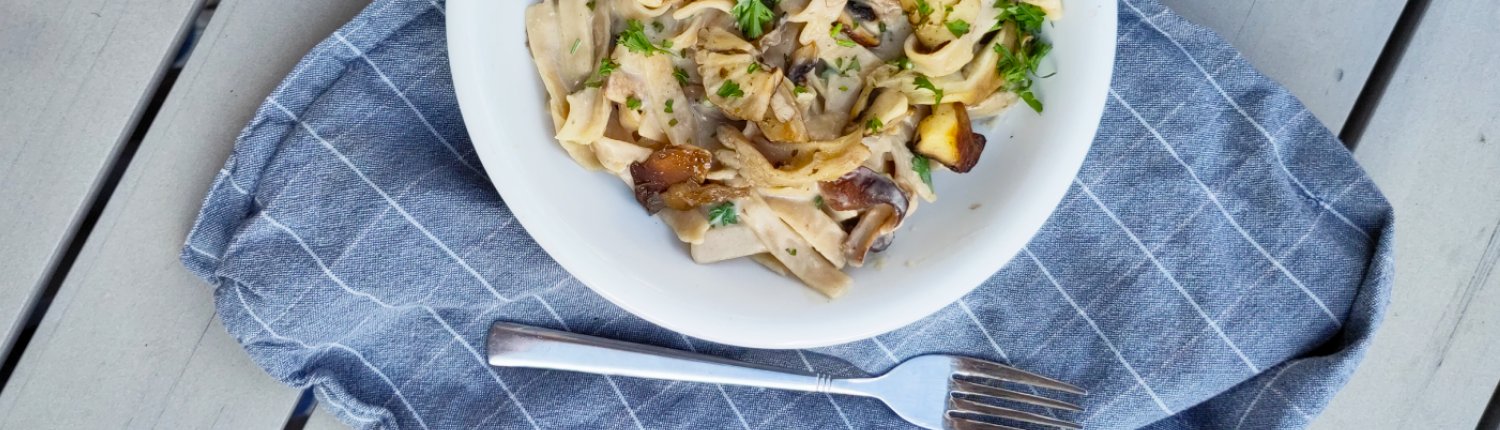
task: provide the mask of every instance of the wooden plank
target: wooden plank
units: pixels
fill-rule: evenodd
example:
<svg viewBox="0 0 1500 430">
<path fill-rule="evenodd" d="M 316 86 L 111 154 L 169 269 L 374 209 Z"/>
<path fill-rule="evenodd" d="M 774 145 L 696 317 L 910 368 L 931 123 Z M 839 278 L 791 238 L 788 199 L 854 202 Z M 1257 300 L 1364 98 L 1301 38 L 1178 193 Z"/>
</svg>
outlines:
<svg viewBox="0 0 1500 430">
<path fill-rule="evenodd" d="M 0 162 L 0 211 L 0 356 L 8 351 L 52 268 L 64 253 L 99 184 L 140 115 L 169 63 L 177 52 L 181 38 L 201 0 L 102 0 L 52 1 L 0 0 L 0 83 Z"/>
<path fill-rule="evenodd" d="M 263 373 L 217 323 L 210 286 L 187 272 L 178 261 L 178 253 L 208 186 L 230 151 L 235 137 L 265 97 L 308 50 L 368 4 L 363 0 L 227 0 L 223 1 L 73 267 L 7 386 L 0 393 L 0 428 L 278 428 L 286 421 L 300 391 L 280 384 Z"/>
<path fill-rule="evenodd" d="M 1433 2 L 1397 69 L 1356 155 L 1393 203 L 1398 213 L 1396 283 L 1390 309 L 1366 362 L 1315 427 L 1329 429 L 1360 428 L 1421 428 L 1474 429 L 1500 378 L 1500 340 L 1500 277 L 1494 272 L 1500 255 L 1500 142 L 1500 87 L 1493 75 L 1500 62 L 1500 29 L 1493 24 L 1500 15 L 1500 4 L 1492 0 L 1453 0 Z"/>
<path fill-rule="evenodd" d="M 1405 4 L 1402 0 L 1161 0 L 1184 17 L 1213 29 L 1241 51 L 1244 57 L 1266 75 L 1283 84 L 1305 104 L 1313 114 L 1337 133 L 1346 121 Z"/>
</svg>

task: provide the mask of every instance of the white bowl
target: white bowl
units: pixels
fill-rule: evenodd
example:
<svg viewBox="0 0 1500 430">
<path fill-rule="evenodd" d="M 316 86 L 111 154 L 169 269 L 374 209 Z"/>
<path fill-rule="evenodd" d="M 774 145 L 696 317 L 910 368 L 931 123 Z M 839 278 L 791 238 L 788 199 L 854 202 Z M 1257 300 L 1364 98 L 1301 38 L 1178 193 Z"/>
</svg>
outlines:
<svg viewBox="0 0 1500 430">
<path fill-rule="evenodd" d="M 623 184 L 610 174 L 584 171 L 555 143 L 542 87 L 527 50 L 523 16 L 532 0 L 450 0 L 447 4 L 447 32 L 452 72 L 461 109 L 478 155 L 506 203 L 537 242 L 576 278 L 615 304 L 651 322 L 693 337 L 726 344 L 764 348 L 801 348 L 833 345 L 872 337 L 915 322 L 956 301 L 982 283 L 1017 254 L 1043 224 L 1065 194 L 1088 152 L 1103 110 L 1113 66 L 1116 31 L 1116 3 L 1112 0 L 1068 0 L 1064 18 L 1044 30 L 1055 46 L 1044 69 L 1055 67 L 1056 76 L 1039 80 L 1037 93 L 1047 106 L 1043 116 L 1019 105 L 989 124 L 976 125 L 990 140 L 979 165 L 966 175 L 934 171 L 938 203 L 922 205 L 882 256 L 883 263 L 849 270 L 855 282 L 844 297 L 830 301 L 791 278 L 781 277 L 747 260 L 698 266 L 663 223 L 646 215 Z"/>
</svg>

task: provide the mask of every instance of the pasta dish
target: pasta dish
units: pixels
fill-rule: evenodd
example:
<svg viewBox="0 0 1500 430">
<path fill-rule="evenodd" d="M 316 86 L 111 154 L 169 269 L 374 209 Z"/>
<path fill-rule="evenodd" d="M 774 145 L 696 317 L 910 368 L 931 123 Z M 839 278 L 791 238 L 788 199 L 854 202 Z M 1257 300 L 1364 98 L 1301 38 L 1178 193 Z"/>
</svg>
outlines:
<svg viewBox="0 0 1500 430">
<path fill-rule="evenodd" d="M 830 298 L 841 296 L 852 282 L 844 267 L 863 267 L 893 243 L 895 233 L 923 202 L 934 203 L 933 171 L 966 173 L 977 165 L 987 140 L 972 130 L 972 120 L 992 117 L 1017 104 L 1041 114 L 1044 105 L 1030 89 L 1051 46 L 1039 38 L 1046 20 L 1060 17 L 1060 0 L 544 0 L 526 9 L 528 45 L 549 98 L 547 104 L 560 146 L 582 167 L 618 175 L 647 213 L 658 216 L 688 248 L 694 261 L 705 264 L 746 257 L 782 275 L 791 276 Z"/>
</svg>

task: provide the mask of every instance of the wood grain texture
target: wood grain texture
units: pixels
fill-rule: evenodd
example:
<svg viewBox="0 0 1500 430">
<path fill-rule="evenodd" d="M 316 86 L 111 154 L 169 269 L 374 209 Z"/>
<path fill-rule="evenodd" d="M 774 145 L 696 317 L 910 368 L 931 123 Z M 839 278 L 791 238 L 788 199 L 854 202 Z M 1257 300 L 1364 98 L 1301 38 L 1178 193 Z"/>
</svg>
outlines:
<svg viewBox="0 0 1500 430">
<path fill-rule="evenodd" d="M 214 312 L 211 287 L 185 270 L 177 256 L 207 189 L 231 149 L 234 139 L 264 99 L 306 51 L 368 4 L 365 0 L 227 0 L 222 3 L 136 155 L 7 386 L 0 393 L 0 428 L 281 428 L 298 398 L 299 390 L 279 384 L 258 368 L 219 324 Z M 72 126 L 86 126 L 88 119 L 72 118 Z"/>
<path fill-rule="evenodd" d="M 1390 310 L 1365 363 L 1315 427 L 1323 429 L 1471 429 L 1475 427 L 1500 377 L 1500 277 L 1495 266 L 1500 257 L 1500 179 L 1500 82 L 1493 78 L 1500 67 L 1500 35 L 1500 4 L 1492 0 L 1450 0 L 1433 2 L 1374 117 L 1356 155 L 1395 206 L 1397 219 L 1396 282 Z"/>
<path fill-rule="evenodd" d="M 1405 0 L 1161 0 L 1184 17 L 1213 29 L 1239 50 L 1247 60 L 1263 73 L 1284 85 L 1304 103 L 1314 115 L 1335 132 L 1342 128 L 1350 113 L 1405 4 Z"/>
<path fill-rule="evenodd" d="M 53 1 L 0 0 L 0 119 L 0 203 L 0 254 L 0 355 L 8 351 L 47 277 L 68 245 L 74 231 L 88 209 L 99 184 L 156 88 L 201 0 L 97 0 Z"/>
</svg>

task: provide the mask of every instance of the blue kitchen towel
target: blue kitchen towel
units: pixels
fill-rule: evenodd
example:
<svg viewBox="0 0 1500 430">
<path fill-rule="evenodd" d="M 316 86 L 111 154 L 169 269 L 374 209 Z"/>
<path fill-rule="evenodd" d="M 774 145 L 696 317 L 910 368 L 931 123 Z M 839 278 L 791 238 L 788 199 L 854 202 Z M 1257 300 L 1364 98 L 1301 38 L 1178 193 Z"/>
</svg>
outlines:
<svg viewBox="0 0 1500 430">
<path fill-rule="evenodd" d="M 267 373 L 292 386 L 309 387 L 340 420 L 360 428 L 870 429 L 911 428 L 875 400 L 735 387 L 488 367 L 483 345 L 490 322 L 504 320 L 707 353 L 772 365 L 842 374 L 879 373 L 912 356 L 942 352 L 988 358 L 1087 386 L 1083 413 L 1062 415 L 1096 429 L 1169 428 L 1300 428 L 1306 426 L 1344 385 L 1367 349 L 1385 307 L 1392 281 L 1393 211 L 1347 150 L 1287 91 L 1258 73 L 1213 32 L 1185 21 L 1153 0 L 1124 0 L 1119 5 L 1118 54 L 1106 109 L 1091 153 L 1066 197 L 1029 246 L 975 292 L 928 318 L 878 338 L 808 351 L 748 350 L 687 338 L 622 311 L 571 278 L 534 243 L 487 181 L 464 128 L 449 74 L 441 0 L 379 0 L 310 53 L 258 110 L 213 186 L 183 251 L 184 264 L 216 288 L 216 306 L 227 329 Z"/>
</svg>

